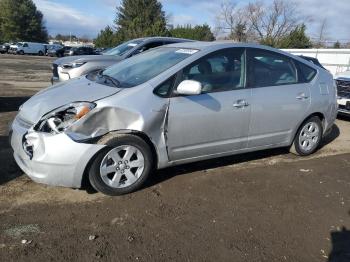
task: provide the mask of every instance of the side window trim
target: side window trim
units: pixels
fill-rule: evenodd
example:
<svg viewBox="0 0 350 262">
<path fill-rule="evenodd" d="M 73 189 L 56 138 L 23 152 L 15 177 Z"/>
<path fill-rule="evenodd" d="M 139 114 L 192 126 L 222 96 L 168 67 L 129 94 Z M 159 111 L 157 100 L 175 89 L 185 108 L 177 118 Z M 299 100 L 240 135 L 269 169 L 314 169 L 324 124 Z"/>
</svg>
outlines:
<svg viewBox="0 0 350 262">
<path fill-rule="evenodd" d="M 299 63 L 293 59 L 293 63 L 294 63 L 297 69 L 298 81 L 298 83 L 305 83 L 308 81 L 305 78 L 304 74 L 303 74 Z"/>
<path fill-rule="evenodd" d="M 294 59 L 290 57 L 289 58 L 290 62 L 292 65 L 295 71 L 296 77 L 296 83 L 294 84 L 298 84 L 300 83 L 299 81 L 300 73 L 299 68 L 296 63 Z"/>
</svg>

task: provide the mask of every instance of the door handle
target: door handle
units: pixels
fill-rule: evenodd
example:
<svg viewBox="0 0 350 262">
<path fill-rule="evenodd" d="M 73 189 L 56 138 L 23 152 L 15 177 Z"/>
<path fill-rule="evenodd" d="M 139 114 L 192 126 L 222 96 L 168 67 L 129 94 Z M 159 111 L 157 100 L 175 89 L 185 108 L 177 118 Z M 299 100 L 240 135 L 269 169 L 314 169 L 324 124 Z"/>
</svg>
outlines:
<svg viewBox="0 0 350 262">
<path fill-rule="evenodd" d="M 233 105 L 234 108 L 241 108 L 249 106 L 249 105 L 246 101 L 241 99 L 242 100 L 237 100 Z"/>
<path fill-rule="evenodd" d="M 305 93 L 302 93 L 298 94 L 299 95 L 295 98 L 299 100 L 304 100 L 308 99 L 308 96 L 305 95 Z"/>
</svg>

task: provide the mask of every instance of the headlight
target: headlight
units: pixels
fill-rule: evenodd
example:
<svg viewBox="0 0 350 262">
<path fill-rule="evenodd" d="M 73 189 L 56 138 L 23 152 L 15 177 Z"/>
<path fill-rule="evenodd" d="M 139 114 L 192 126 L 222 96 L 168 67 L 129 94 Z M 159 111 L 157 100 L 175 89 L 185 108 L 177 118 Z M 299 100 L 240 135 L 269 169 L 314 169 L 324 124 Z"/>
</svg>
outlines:
<svg viewBox="0 0 350 262">
<path fill-rule="evenodd" d="M 94 103 L 86 102 L 75 102 L 57 109 L 45 115 L 34 128 L 36 131 L 43 132 L 58 134 L 63 132 L 73 124 L 77 121 L 82 118 L 90 112 L 96 106 Z"/>
<path fill-rule="evenodd" d="M 86 63 L 87 62 L 72 62 L 74 63 L 70 63 L 64 64 L 61 66 L 64 68 L 76 68 L 80 67 Z"/>
</svg>

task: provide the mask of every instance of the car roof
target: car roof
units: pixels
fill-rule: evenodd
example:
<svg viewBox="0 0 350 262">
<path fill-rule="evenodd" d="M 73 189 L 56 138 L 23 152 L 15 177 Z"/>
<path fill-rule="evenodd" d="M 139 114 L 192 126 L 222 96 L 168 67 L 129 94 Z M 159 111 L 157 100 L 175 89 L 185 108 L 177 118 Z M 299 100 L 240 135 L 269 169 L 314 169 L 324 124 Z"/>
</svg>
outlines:
<svg viewBox="0 0 350 262">
<path fill-rule="evenodd" d="M 273 50 L 278 50 L 273 48 L 266 46 L 253 43 L 236 43 L 229 41 L 216 41 L 210 42 L 200 41 L 196 41 L 194 42 L 187 42 L 171 44 L 170 46 L 175 47 L 183 48 L 196 49 L 202 50 L 213 49 L 227 48 L 234 47 L 244 47 L 261 48 Z"/>
<path fill-rule="evenodd" d="M 161 40 L 175 41 L 188 42 L 195 42 L 195 40 L 187 39 L 183 38 L 167 37 L 162 37 L 158 36 L 156 37 L 147 37 L 135 39 L 132 39 L 135 41 L 140 40 L 144 42 L 158 41 Z"/>
<path fill-rule="evenodd" d="M 230 41 L 213 41 L 211 42 L 197 41 L 194 42 L 189 42 L 175 43 L 166 46 L 168 47 L 172 47 L 188 49 L 193 49 L 202 51 L 206 52 L 210 52 L 226 48 L 257 48 L 282 54 L 286 56 L 291 57 L 300 62 L 305 63 L 317 70 L 320 67 L 309 61 L 305 59 L 287 52 L 282 50 L 271 47 L 254 43 L 237 43 Z"/>
</svg>

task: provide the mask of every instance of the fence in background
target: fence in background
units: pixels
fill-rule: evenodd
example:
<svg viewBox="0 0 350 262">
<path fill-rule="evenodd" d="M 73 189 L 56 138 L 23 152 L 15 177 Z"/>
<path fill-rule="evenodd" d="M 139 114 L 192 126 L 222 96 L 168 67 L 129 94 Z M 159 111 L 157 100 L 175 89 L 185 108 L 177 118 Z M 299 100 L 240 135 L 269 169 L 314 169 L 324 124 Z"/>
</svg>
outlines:
<svg viewBox="0 0 350 262">
<path fill-rule="evenodd" d="M 284 49 L 284 51 L 291 53 L 295 55 L 302 55 L 317 58 L 323 66 L 329 70 L 333 75 L 349 70 L 350 70 L 350 49 Z"/>
</svg>

